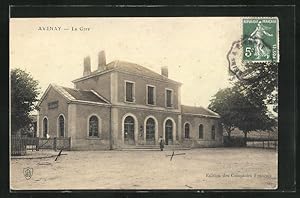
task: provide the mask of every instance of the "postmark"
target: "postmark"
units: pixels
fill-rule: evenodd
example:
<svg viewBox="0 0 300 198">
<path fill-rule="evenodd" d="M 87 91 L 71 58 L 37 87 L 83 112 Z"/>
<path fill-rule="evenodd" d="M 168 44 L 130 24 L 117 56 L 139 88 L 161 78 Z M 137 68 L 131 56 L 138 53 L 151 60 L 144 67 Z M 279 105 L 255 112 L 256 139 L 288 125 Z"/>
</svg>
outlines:
<svg viewBox="0 0 300 198">
<path fill-rule="evenodd" d="M 236 76 L 240 80 L 255 80 L 259 67 L 263 67 L 273 63 L 279 63 L 279 30 L 278 26 L 279 22 L 277 17 L 253 17 L 251 18 L 243 18 L 241 23 L 242 23 L 242 38 L 235 41 L 234 40 L 227 54 L 227 57 L 229 72 Z"/>
<path fill-rule="evenodd" d="M 33 168 L 29 167 L 25 167 L 27 168 L 23 168 L 23 173 L 24 177 L 28 180 L 31 179 L 31 178 L 33 174 Z"/>
<path fill-rule="evenodd" d="M 257 17 L 257 18 L 254 17 L 250 18 L 242 18 L 243 34 L 243 61 L 248 62 L 279 62 L 279 22 L 277 17 L 262 17 L 264 18 Z"/>
<path fill-rule="evenodd" d="M 230 73 L 234 75 L 240 80 L 253 80 L 256 76 L 256 71 L 257 67 L 263 66 L 260 64 L 255 63 L 257 62 L 246 62 L 242 60 L 243 54 L 243 50 L 242 50 L 245 39 L 241 39 L 233 42 L 227 54 L 228 68 Z"/>
</svg>

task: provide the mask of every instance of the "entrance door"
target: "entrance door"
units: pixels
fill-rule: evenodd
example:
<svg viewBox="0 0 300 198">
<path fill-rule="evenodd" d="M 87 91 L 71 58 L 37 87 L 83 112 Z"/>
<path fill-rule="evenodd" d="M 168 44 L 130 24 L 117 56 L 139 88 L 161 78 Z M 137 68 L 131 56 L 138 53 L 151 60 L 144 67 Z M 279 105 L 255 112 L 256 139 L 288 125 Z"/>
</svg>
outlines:
<svg viewBox="0 0 300 198">
<path fill-rule="evenodd" d="M 124 142 L 125 144 L 129 144 L 133 145 L 135 144 L 134 135 L 134 123 L 135 125 L 133 117 L 129 116 L 127 116 L 124 121 Z"/>
<path fill-rule="evenodd" d="M 166 145 L 171 144 L 172 144 L 173 140 L 173 124 L 171 120 L 167 120 L 165 124 L 165 141 Z"/>
<path fill-rule="evenodd" d="M 155 122 L 153 118 L 149 118 L 146 123 L 146 144 L 151 144 L 151 145 L 155 144 Z"/>
</svg>

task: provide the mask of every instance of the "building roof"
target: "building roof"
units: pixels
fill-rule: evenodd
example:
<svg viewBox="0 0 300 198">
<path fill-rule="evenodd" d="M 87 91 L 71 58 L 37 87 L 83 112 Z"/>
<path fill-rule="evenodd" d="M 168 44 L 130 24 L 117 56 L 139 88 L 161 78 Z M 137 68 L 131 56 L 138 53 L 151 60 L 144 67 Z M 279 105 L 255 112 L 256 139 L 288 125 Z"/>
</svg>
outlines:
<svg viewBox="0 0 300 198">
<path fill-rule="evenodd" d="M 93 91 L 89 91 L 76 89 L 64 87 L 62 87 L 64 90 L 68 92 L 71 96 L 75 98 L 75 100 L 88 101 L 92 102 L 107 103 L 103 98 L 101 98 L 94 93 Z"/>
<path fill-rule="evenodd" d="M 181 108 L 182 114 L 189 114 L 202 116 L 209 117 L 214 117 L 219 118 L 220 116 L 216 113 L 206 108 L 202 107 L 195 107 L 191 106 L 181 105 Z"/>
<path fill-rule="evenodd" d="M 40 100 L 38 104 L 38 107 L 44 99 L 51 88 L 52 88 L 55 90 L 67 100 L 67 101 L 72 102 L 90 103 L 97 104 L 109 104 L 109 101 L 95 91 L 93 90 L 82 90 L 65 87 L 59 86 L 54 84 L 50 84 Z"/>
<path fill-rule="evenodd" d="M 148 77 L 159 80 L 164 81 L 165 81 L 177 84 L 182 84 L 167 77 L 153 71 L 143 66 L 133 63 L 124 61 L 116 60 L 111 62 L 106 65 L 106 69 L 102 71 L 97 70 L 92 72 L 91 73 L 90 75 L 79 78 L 72 81 L 72 82 L 76 82 L 81 80 L 96 76 L 109 72 L 114 71 L 124 72 L 126 73 L 138 75 L 143 77 Z"/>
</svg>

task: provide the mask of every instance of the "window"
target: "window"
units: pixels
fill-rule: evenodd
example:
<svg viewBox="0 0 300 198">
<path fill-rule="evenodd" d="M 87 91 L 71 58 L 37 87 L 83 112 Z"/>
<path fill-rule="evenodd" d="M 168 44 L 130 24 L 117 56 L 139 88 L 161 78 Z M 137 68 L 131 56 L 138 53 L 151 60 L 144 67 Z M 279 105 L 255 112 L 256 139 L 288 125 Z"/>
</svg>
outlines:
<svg viewBox="0 0 300 198">
<path fill-rule="evenodd" d="M 169 143 L 170 140 L 170 143 L 173 139 L 173 122 L 169 119 L 168 119 L 165 124 L 165 142 L 167 146 Z"/>
<path fill-rule="evenodd" d="M 48 131 L 48 119 L 45 117 L 43 120 L 43 137 L 47 137 Z"/>
<path fill-rule="evenodd" d="M 125 100 L 127 102 L 134 102 L 134 84 L 135 83 L 126 81 L 125 84 L 125 95 L 126 93 Z"/>
<path fill-rule="evenodd" d="M 173 98 L 172 93 L 173 91 L 169 89 L 167 89 L 166 92 L 166 107 L 172 107 L 173 103 L 172 105 L 173 100 L 172 102 Z"/>
<path fill-rule="evenodd" d="M 149 142 L 149 141 L 154 144 L 155 138 L 155 122 L 153 118 L 148 118 L 146 122 L 146 141 Z"/>
<path fill-rule="evenodd" d="M 53 109 L 58 108 L 58 101 L 52 101 L 54 102 L 49 102 L 48 105 L 48 109 Z"/>
<path fill-rule="evenodd" d="M 64 137 L 64 136 L 65 130 L 64 132 L 65 128 L 64 123 L 64 119 L 63 115 L 60 115 L 58 119 L 58 123 L 59 135 L 60 137 Z"/>
<path fill-rule="evenodd" d="M 147 104 L 154 105 L 155 105 L 155 87 L 153 86 L 147 85 Z"/>
<path fill-rule="evenodd" d="M 135 127 L 134 118 L 131 116 L 127 116 L 124 121 L 124 142 L 127 144 L 134 144 L 134 125 Z"/>
<path fill-rule="evenodd" d="M 203 139 L 203 126 L 201 123 L 199 126 L 199 139 Z"/>
<path fill-rule="evenodd" d="M 99 137 L 99 121 L 98 117 L 94 115 L 95 116 L 91 116 L 89 119 L 89 136 L 92 137 Z"/>
<path fill-rule="evenodd" d="M 214 140 L 215 140 L 215 126 L 213 125 L 211 129 L 211 139 Z"/>
<path fill-rule="evenodd" d="M 190 138 L 190 125 L 191 124 L 187 123 L 185 125 L 185 138 Z"/>
</svg>

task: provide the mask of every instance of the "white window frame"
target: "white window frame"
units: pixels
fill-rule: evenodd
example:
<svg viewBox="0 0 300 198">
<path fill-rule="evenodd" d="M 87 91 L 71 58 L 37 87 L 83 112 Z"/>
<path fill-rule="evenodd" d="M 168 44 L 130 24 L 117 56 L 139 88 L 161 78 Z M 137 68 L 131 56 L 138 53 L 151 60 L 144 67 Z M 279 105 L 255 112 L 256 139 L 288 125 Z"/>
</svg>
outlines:
<svg viewBox="0 0 300 198">
<path fill-rule="evenodd" d="M 135 103 L 136 99 L 135 98 L 135 82 L 133 81 L 125 80 L 124 83 L 124 102 L 129 103 Z M 132 92 L 133 96 L 131 97 L 133 97 L 133 101 L 127 101 L 126 98 L 127 100 L 126 96 L 126 92 L 127 94 L 126 89 L 126 83 L 132 83 L 133 84 L 133 88 Z"/>
<path fill-rule="evenodd" d="M 87 138 L 90 139 L 99 139 L 101 138 L 102 130 L 102 121 L 100 117 L 96 114 L 92 114 L 88 116 L 87 123 Z M 89 127 L 90 129 L 89 123 L 90 119 L 92 116 L 96 116 L 98 119 L 98 136 L 89 136 Z"/>
<path fill-rule="evenodd" d="M 156 86 L 148 84 L 146 86 L 146 104 L 148 105 L 155 106 L 156 104 Z M 153 98 L 154 104 L 149 104 L 148 101 L 148 87 L 152 87 L 153 89 Z"/>
<path fill-rule="evenodd" d="M 175 120 L 171 117 L 166 117 L 164 121 L 163 122 L 163 138 L 165 141 L 165 134 L 166 136 L 165 132 L 166 133 L 165 129 L 166 123 L 168 120 L 171 120 L 173 125 L 172 132 L 172 141 L 175 142 L 176 140 L 176 134 L 178 133 L 177 128 L 177 126 Z"/>
<path fill-rule="evenodd" d="M 125 129 L 124 126 L 126 117 L 130 116 L 133 117 L 134 121 L 134 141 L 136 142 L 138 141 L 139 125 L 137 117 L 132 113 L 126 113 L 122 118 L 122 143 L 124 143 L 124 133 Z"/>
<path fill-rule="evenodd" d="M 152 118 L 154 120 L 155 124 L 155 144 L 157 144 L 158 138 L 158 120 L 152 115 L 148 115 L 144 120 L 144 128 L 143 135 L 145 144 L 146 142 L 146 125 L 149 118 Z"/>
<path fill-rule="evenodd" d="M 165 107 L 167 108 L 174 108 L 174 90 L 169 88 L 165 88 Z M 171 91 L 171 106 L 169 107 L 167 105 L 167 92 L 168 90 Z"/>
<path fill-rule="evenodd" d="M 47 116 L 44 116 L 42 120 L 42 137 L 43 137 L 46 138 L 47 138 L 47 136 L 45 137 L 44 134 L 44 120 L 46 117 L 47 121 L 47 133 L 50 137 L 49 132 L 49 120 Z"/>
<path fill-rule="evenodd" d="M 64 114 L 59 114 L 57 118 L 57 137 L 65 137 L 66 135 L 66 130 L 65 132 L 66 126 L 65 128 L 66 123 L 65 125 L 66 121 Z M 59 119 L 59 118 L 61 115 L 64 119 L 64 136 L 60 136 L 60 132 Z"/>
<path fill-rule="evenodd" d="M 192 126 L 190 122 L 186 121 L 188 122 L 185 122 L 183 126 L 184 138 L 185 139 L 191 139 L 191 130 Z M 185 136 L 185 127 L 187 123 L 189 126 L 189 137 L 187 138 Z"/>
</svg>

